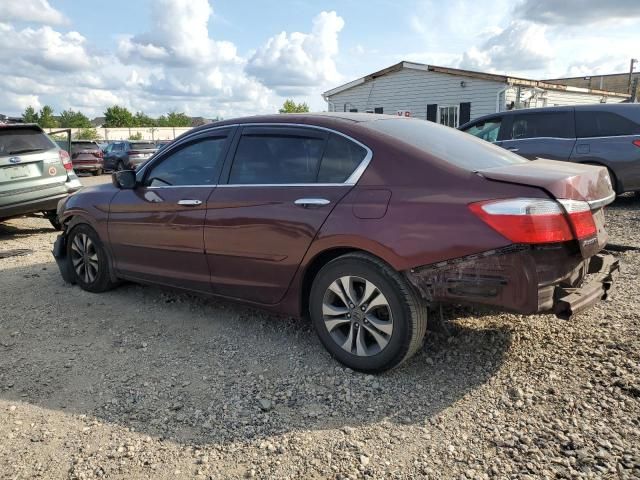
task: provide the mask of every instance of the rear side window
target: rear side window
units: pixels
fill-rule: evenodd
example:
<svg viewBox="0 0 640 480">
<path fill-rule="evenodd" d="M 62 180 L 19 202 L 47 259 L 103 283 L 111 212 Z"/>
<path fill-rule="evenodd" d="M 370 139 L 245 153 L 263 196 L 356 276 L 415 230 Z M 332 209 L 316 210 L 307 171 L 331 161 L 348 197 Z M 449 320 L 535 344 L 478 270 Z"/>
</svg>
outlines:
<svg viewBox="0 0 640 480">
<path fill-rule="evenodd" d="M 197 185 L 216 185 L 221 171 L 223 159 L 223 151 L 227 136 L 200 140 L 183 147 L 162 160 L 157 165 L 153 165 L 144 184 L 151 187 Z"/>
<path fill-rule="evenodd" d="M 636 135 L 640 134 L 640 125 L 630 119 L 612 112 L 602 111 L 576 111 L 576 130 L 577 136 L 582 138 L 587 137 L 621 136 L 626 135 Z"/>
<path fill-rule="evenodd" d="M 432 122 L 419 119 L 403 117 L 365 122 L 366 127 L 393 137 L 397 140 L 412 146 L 438 158 L 443 161 L 461 168 L 471 171 L 520 163 L 527 163 L 529 160 L 455 129 L 438 125 Z"/>
<path fill-rule="evenodd" d="M 0 156 L 5 156 L 40 152 L 51 149 L 55 147 L 54 143 L 43 133 L 34 129 L 28 129 L 6 128 L 0 128 Z"/>
<path fill-rule="evenodd" d="M 347 180 L 352 173 L 364 159 L 367 154 L 366 149 L 340 135 L 331 134 L 329 138 L 325 152 L 322 159 L 317 181 L 321 183 L 342 183 Z"/>
<path fill-rule="evenodd" d="M 571 138 L 575 138 L 571 112 L 527 113 L 514 115 L 510 135 L 506 137 L 513 140 L 542 137 Z"/>
<path fill-rule="evenodd" d="M 500 129 L 502 122 L 502 118 L 495 118 L 493 119 L 489 119 L 485 121 L 479 122 L 464 130 L 465 132 L 482 139 L 486 141 L 493 142 L 497 141 Z"/>
<path fill-rule="evenodd" d="M 229 184 L 281 184 L 314 183 L 316 178 L 325 143 L 324 138 L 298 136 L 261 134 L 242 135 L 239 142 L 231 170 L 229 180 Z"/>
</svg>

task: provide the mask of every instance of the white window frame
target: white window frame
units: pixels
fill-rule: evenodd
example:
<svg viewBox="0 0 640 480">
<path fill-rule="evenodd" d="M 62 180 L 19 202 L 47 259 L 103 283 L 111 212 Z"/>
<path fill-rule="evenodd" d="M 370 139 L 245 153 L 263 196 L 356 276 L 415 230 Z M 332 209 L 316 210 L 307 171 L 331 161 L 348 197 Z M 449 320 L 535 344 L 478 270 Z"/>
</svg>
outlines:
<svg viewBox="0 0 640 480">
<path fill-rule="evenodd" d="M 453 108 L 455 113 L 455 125 L 446 125 L 456 129 L 459 125 L 460 115 L 460 110 L 459 105 L 438 105 L 437 119 L 437 123 L 439 124 L 443 124 L 441 120 L 441 116 L 443 108 L 444 109 L 448 109 Z"/>
</svg>

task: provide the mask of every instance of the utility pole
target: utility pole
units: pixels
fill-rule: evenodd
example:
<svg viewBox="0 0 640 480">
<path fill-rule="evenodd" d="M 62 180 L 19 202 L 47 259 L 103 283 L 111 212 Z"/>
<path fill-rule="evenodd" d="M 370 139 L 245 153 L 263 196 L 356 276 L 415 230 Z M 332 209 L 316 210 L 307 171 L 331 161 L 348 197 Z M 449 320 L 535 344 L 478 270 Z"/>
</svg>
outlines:
<svg viewBox="0 0 640 480">
<path fill-rule="evenodd" d="M 630 66 L 628 82 L 628 93 L 632 95 L 632 78 L 635 64 L 638 63 L 638 59 L 632 58 L 630 61 Z"/>
</svg>

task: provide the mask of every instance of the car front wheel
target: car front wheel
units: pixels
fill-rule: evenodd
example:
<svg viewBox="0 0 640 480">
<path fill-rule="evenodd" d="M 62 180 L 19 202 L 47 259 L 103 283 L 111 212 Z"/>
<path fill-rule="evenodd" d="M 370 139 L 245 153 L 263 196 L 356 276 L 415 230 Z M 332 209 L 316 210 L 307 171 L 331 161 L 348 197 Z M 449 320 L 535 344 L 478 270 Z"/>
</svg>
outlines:
<svg viewBox="0 0 640 480">
<path fill-rule="evenodd" d="M 397 366 L 413 355 L 420 348 L 425 334 L 427 321 L 427 310 L 425 302 L 400 274 L 378 259 L 366 254 L 354 253 L 339 257 L 323 267 L 314 279 L 309 302 L 311 319 L 322 343 L 335 358 L 352 369 L 367 372 L 380 372 Z"/>
<path fill-rule="evenodd" d="M 95 293 L 103 292 L 113 288 L 116 284 L 111 278 L 108 254 L 96 232 L 89 225 L 81 224 L 72 229 L 67 238 L 67 258 L 71 265 L 75 282 L 83 289 Z"/>
</svg>

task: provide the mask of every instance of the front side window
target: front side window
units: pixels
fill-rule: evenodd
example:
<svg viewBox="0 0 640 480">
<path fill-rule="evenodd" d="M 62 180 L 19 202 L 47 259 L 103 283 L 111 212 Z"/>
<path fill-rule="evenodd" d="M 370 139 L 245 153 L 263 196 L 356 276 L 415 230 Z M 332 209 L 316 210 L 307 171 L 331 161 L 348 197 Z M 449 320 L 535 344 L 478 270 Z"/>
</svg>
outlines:
<svg viewBox="0 0 640 480">
<path fill-rule="evenodd" d="M 202 185 L 213 185 L 217 184 L 224 158 L 223 153 L 226 137 L 203 139 L 189 144 L 172 153 L 157 164 L 152 166 L 150 171 L 146 178 L 145 185 L 154 187 L 169 186 Z"/>
<path fill-rule="evenodd" d="M 325 138 L 289 135 L 265 134 L 249 134 L 241 136 L 235 155 L 229 178 L 229 184 L 281 184 L 314 183 L 317 176 L 318 168 L 323 151 L 325 142 Z"/>
<path fill-rule="evenodd" d="M 619 136 L 640 134 L 640 125 L 632 120 L 612 112 L 600 111 L 576 111 L 576 130 L 577 136 L 582 138 L 589 137 Z"/>
<path fill-rule="evenodd" d="M 564 138 L 574 138 L 572 125 L 573 120 L 570 112 L 550 112 L 546 113 L 525 113 L 515 115 L 512 124 L 510 135 L 507 139 L 517 140 L 522 139 L 543 137 Z"/>
<path fill-rule="evenodd" d="M 456 128 L 459 126 L 459 106 L 440 106 L 439 109 L 438 123 L 451 127 Z"/>
<path fill-rule="evenodd" d="M 331 134 L 328 141 L 322 160 L 317 181 L 321 183 L 342 183 L 346 181 L 365 158 L 368 150 L 340 135 L 335 134 Z"/>
<path fill-rule="evenodd" d="M 493 142 L 497 141 L 500 129 L 502 122 L 502 118 L 496 118 L 477 123 L 466 129 L 465 132 L 482 139 L 486 141 Z"/>
</svg>

